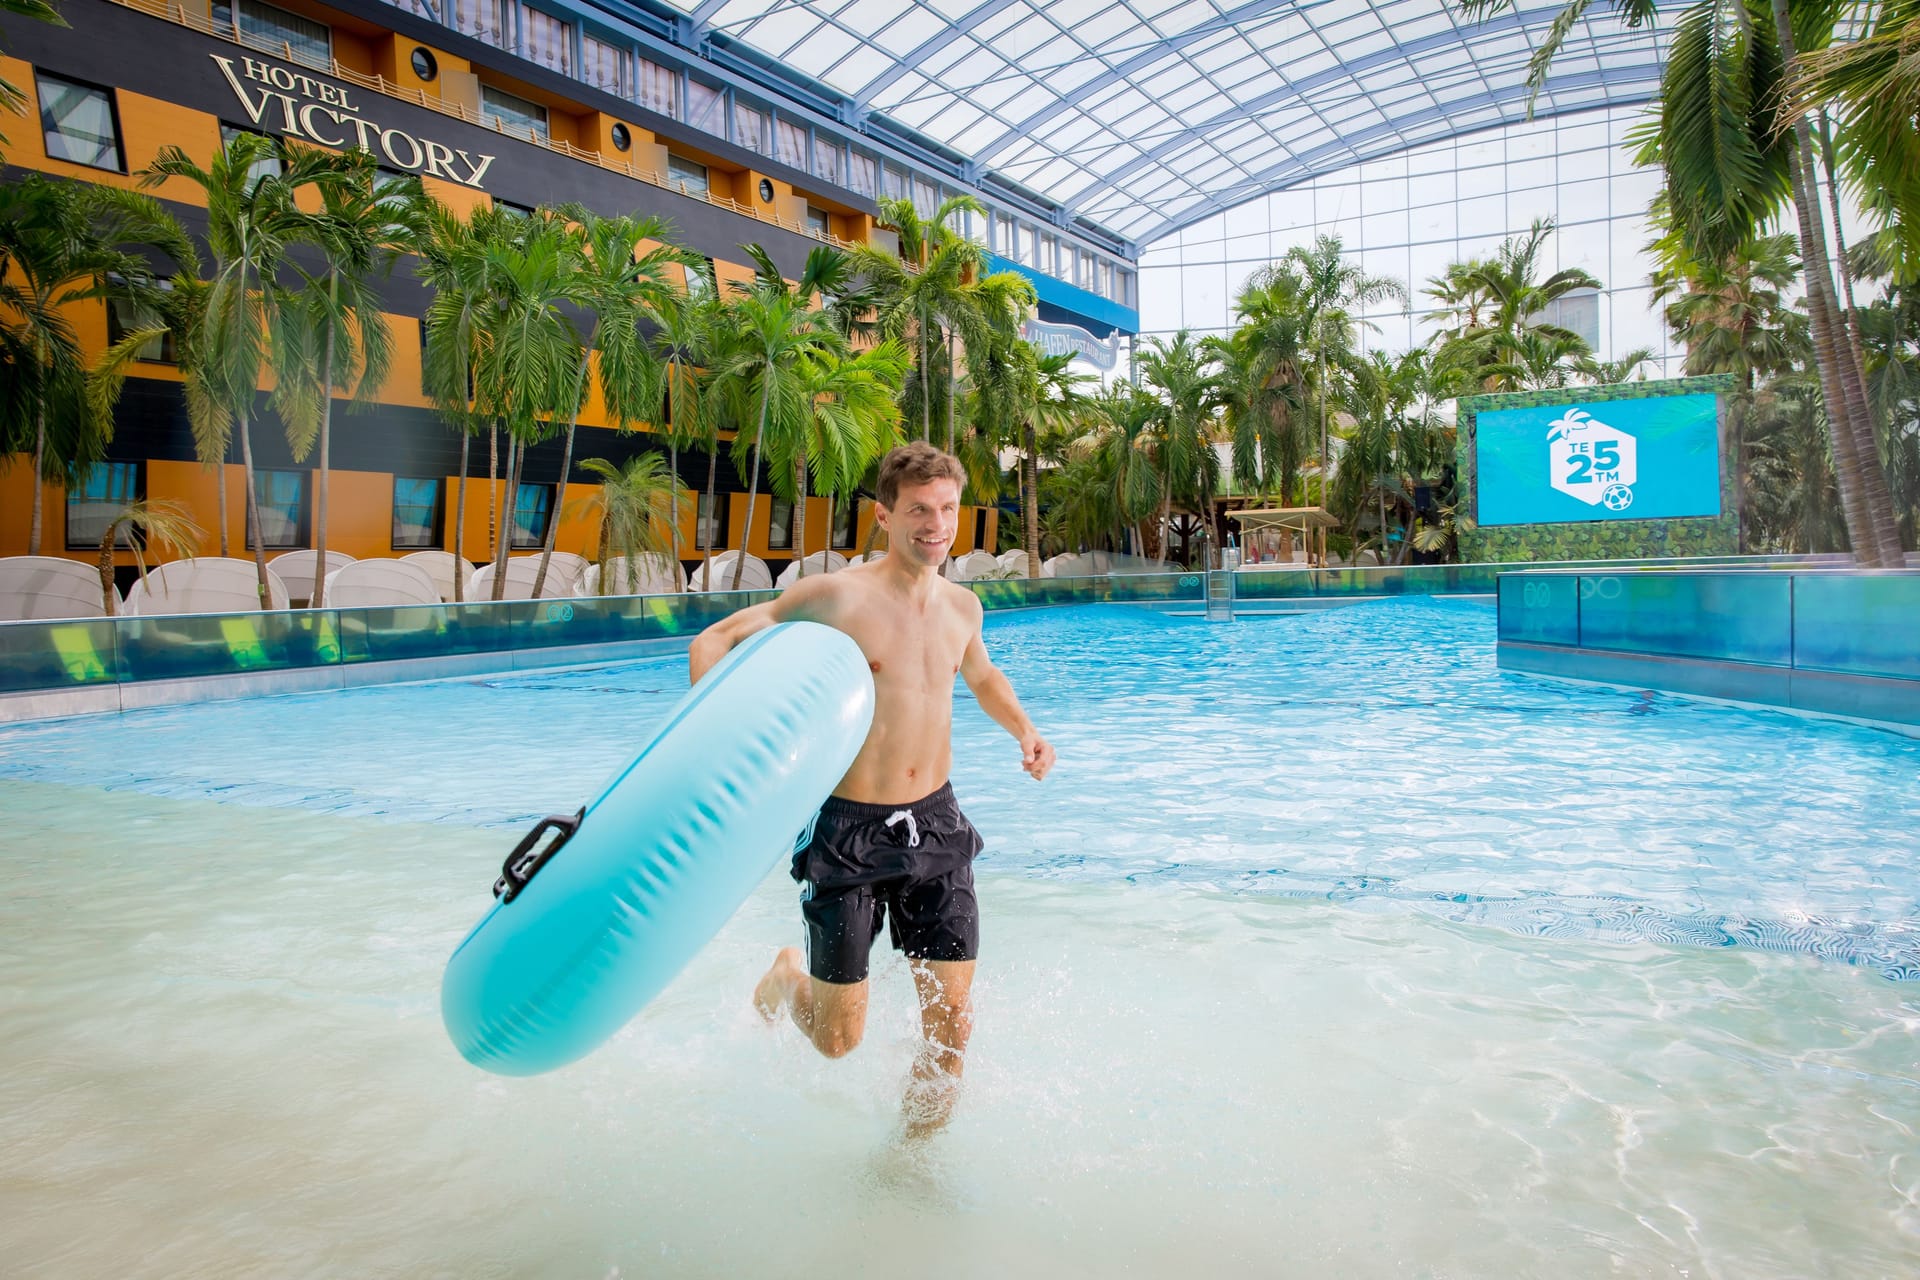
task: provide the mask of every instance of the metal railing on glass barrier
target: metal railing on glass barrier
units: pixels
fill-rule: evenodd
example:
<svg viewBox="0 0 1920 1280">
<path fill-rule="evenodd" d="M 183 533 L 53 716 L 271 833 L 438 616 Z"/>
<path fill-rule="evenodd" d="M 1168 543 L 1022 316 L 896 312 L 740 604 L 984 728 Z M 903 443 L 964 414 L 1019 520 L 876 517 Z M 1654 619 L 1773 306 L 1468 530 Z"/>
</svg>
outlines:
<svg viewBox="0 0 1920 1280">
<path fill-rule="evenodd" d="M 1760 574 L 1722 568 L 1621 573 L 1542 570 L 1503 573 L 1498 584 L 1498 638 L 1502 642 L 1756 665 L 1895 679 L 1920 679 L 1920 571 L 1800 571 Z"/>
<path fill-rule="evenodd" d="M 364 608 L 151 616 L 0 623 L 0 693 L 47 692 L 124 683 L 297 671 L 343 665 L 689 638 L 707 625 L 741 608 L 773 599 L 774 591 L 531 600 Z M 969 584 L 989 610 L 1095 603 L 1139 603 L 1203 599 L 1203 578 L 1196 573 L 1122 577 L 988 580 Z"/>
</svg>

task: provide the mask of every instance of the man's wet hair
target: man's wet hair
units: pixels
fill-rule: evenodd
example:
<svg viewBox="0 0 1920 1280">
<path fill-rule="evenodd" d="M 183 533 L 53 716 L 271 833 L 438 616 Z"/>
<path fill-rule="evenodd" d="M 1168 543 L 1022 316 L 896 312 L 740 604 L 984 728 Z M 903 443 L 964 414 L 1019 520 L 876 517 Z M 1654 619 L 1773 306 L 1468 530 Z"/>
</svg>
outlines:
<svg viewBox="0 0 1920 1280">
<path fill-rule="evenodd" d="M 896 447 L 887 454 L 879 467 L 876 494 L 878 503 L 891 509 L 902 485 L 921 485 L 940 479 L 951 479 L 964 490 L 966 478 L 962 464 L 956 457 L 921 440 Z"/>
</svg>

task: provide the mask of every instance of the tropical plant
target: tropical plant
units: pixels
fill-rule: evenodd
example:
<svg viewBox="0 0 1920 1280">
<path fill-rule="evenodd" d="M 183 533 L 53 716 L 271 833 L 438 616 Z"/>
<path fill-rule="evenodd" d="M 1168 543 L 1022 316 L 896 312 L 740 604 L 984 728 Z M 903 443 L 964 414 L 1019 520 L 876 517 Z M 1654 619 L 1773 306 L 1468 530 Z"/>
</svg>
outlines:
<svg viewBox="0 0 1920 1280">
<path fill-rule="evenodd" d="M 0 185 L 0 375 L 0 455 L 28 454 L 32 477 L 28 553 L 41 554 L 43 530 L 43 482 L 70 481 L 102 456 L 113 434 L 112 402 L 91 385 L 104 372 L 117 390 L 117 371 L 155 334 L 147 332 L 90 368 L 68 313 L 80 301 L 116 297 L 148 313 L 161 304 L 162 282 L 140 249 L 151 245 L 181 264 L 195 262 L 194 249 L 179 226 L 152 198 L 112 188 L 87 186 L 30 174 Z"/>
<path fill-rule="evenodd" d="M 1159 394 L 1161 403 L 1150 427 L 1160 476 L 1161 508 L 1157 533 L 1162 556 L 1170 540 L 1172 506 L 1176 499 L 1192 505 L 1203 518 L 1209 513 L 1219 474 L 1219 456 L 1213 448 L 1219 385 L 1208 350 L 1183 329 L 1170 342 L 1149 338 L 1138 361 L 1143 381 Z"/>
<path fill-rule="evenodd" d="M 588 495 L 566 506 L 566 516 L 597 519 L 599 529 L 596 554 L 603 594 L 612 594 L 607 572 L 614 557 L 624 557 L 627 595 L 637 594 L 640 558 L 665 553 L 688 496 L 675 473 L 665 466 L 660 453 L 649 452 L 636 455 L 620 468 L 601 458 L 582 459 L 580 469 L 602 480 Z"/>
<path fill-rule="evenodd" d="M 284 304 L 273 308 L 270 358 L 276 380 L 272 400 L 286 428 L 291 455 L 299 463 L 317 446 L 314 547 L 317 565 L 310 607 L 323 608 L 330 505 L 330 453 L 333 397 L 339 391 L 360 407 L 372 403 L 392 367 L 393 337 L 384 317 L 384 302 L 376 286 L 411 238 L 409 214 L 418 205 L 419 179 L 381 179 L 371 154 L 356 148 L 341 157 L 341 167 L 316 182 L 321 207 L 297 231 L 299 238 L 319 252 L 318 265 L 291 254 L 287 266 L 299 282 Z"/>
<path fill-rule="evenodd" d="M 703 447 L 708 459 L 707 500 L 710 512 L 717 502 L 718 412 L 708 399 L 710 379 L 707 367 L 713 340 L 713 330 L 722 309 L 718 300 L 707 296 L 678 294 L 663 304 L 652 341 L 664 371 L 663 422 L 655 428 L 669 444 L 669 469 L 678 476 L 680 450 L 697 446 Z M 704 590 L 709 588 L 713 529 L 719 521 L 711 520 L 703 553 Z M 673 559 L 680 559 L 678 524 L 670 532 Z"/>
<path fill-rule="evenodd" d="M 114 552 L 123 531 L 127 534 L 141 580 L 145 582 L 147 573 L 145 549 L 150 546 L 172 551 L 188 559 L 204 538 L 204 530 L 192 520 L 189 512 L 182 505 L 166 500 L 137 500 L 121 508 L 109 521 L 102 535 L 97 562 L 106 616 L 116 616 L 118 596 L 114 581 Z"/>
<path fill-rule="evenodd" d="M 745 290 L 726 302 L 724 336 L 714 355 L 717 388 L 730 403 L 738 425 L 733 445 L 735 459 L 750 476 L 745 527 L 752 530 L 762 461 L 770 446 L 785 451 L 785 442 L 798 435 L 809 410 L 805 402 L 807 382 L 800 368 L 807 362 L 845 353 L 847 341 L 819 315 L 786 291 Z M 739 590 L 746 557 L 736 559 L 731 590 Z"/>
<path fill-rule="evenodd" d="M 1329 368 L 1341 369 L 1353 362 L 1359 328 L 1377 329 L 1358 315 L 1357 310 L 1391 300 L 1406 301 L 1405 284 L 1387 277 L 1372 276 L 1345 260 L 1339 236 L 1319 235 L 1312 246 L 1293 246 L 1285 256 L 1285 263 L 1297 271 L 1301 280 L 1299 305 L 1305 322 L 1303 339 L 1314 360 L 1313 394 L 1317 402 L 1321 442 L 1320 465 L 1323 489 L 1332 470 L 1328 424 L 1334 390 L 1329 380 Z"/>
<path fill-rule="evenodd" d="M 692 255 L 663 243 L 672 232 L 668 223 L 660 218 L 599 217 L 582 208 L 570 207 L 564 214 L 574 228 L 580 251 L 567 257 L 573 272 L 565 293 L 579 311 L 594 318 L 593 336 L 579 347 L 576 393 L 571 399 L 560 471 L 562 490 L 570 473 L 579 409 L 586 399 L 587 381 L 597 354 L 600 387 L 609 423 L 620 432 L 659 418 L 666 387 L 666 366 L 643 332 L 669 310 L 677 297 L 668 282 L 671 270 L 697 262 Z M 559 521 L 549 519 L 533 590 L 538 599 L 548 571 Z"/>
<path fill-rule="evenodd" d="M 900 440 L 896 390 L 910 360 L 904 347 L 895 340 L 887 340 L 851 358 L 830 351 L 800 360 L 795 370 L 799 384 L 798 417 L 768 445 L 771 487 L 792 503 L 794 544 L 800 577 L 806 573 L 806 504 L 809 488 L 832 501 L 856 488 L 864 472 Z"/>
<path fill-rule="evenodd" d="M 342 156 L 303 147 L 282 152 L 272 139 L 240 132 L 203 168 L 178 146 L 166 146 L 142 175 L 140 184 L 151 188 L 170 178 L 183 178 L 199 187 L 207 202 L 207 241 L 213 256 L 212 275 L 197 326 L 187 339 L 202 391 L 221 408 L 210 425 L 237 430 L 241 444 L 247 518 L 252 534 L 261 609 L 270 602 L 250 429 L 261 375 L 267 367 L 269 338 L 276 312 L 289 302 L 278 280 L 290 247 L 304 236 L 309 221 L 297 202 L 300 192 L 341 172 Z M 279 158 L 280 172 L 263 172 L 265 163 Z M 204 463 L 223 461 L 225 447 L 215 456 L 201 455 Z"/>
<path fill-rule="evenodd" d="M 1542 318 L 1552 304 L 1578 289 L 1600 290 L 1602 283 L 1579 267 L 1544 274 L 1546 249 L 1556 228 L 1552 219 L 1536 219 L 1526 233 L 1506 239 L 1491 259 L 1451 265 L 1445 275 L 1430 282 L 1429 293 L 1442 305 L 1428 317 L 1446 326 L 1435 338 L 1435 350 L 1442 363 L 1475 369 L 1483 392 L 1562 387 L 1589 368 L 1592 352 L 1586 341 L 1573 331 Z"/>
</svg>

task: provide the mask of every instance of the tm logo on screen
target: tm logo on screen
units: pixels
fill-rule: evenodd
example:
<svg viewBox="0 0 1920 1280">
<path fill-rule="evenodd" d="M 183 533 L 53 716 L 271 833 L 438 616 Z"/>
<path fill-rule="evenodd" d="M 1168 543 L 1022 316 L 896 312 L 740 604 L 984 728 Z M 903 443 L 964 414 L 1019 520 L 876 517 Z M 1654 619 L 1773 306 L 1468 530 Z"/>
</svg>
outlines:
<svg viewBox="0 0 1920 1280">
<path fill-rule="evenodd" d="M 1583 409 L 1571 408 L 1549 424 L 1547 439 L 1551 487 L 1591 506 L 1602 506 L 1611 512 L 1625 512 L 1634 501 L 1633 487 L 1638 478 L 1637 463 L 1638 442 L 1633 435 L 1593 418 Z"/>
</svg>

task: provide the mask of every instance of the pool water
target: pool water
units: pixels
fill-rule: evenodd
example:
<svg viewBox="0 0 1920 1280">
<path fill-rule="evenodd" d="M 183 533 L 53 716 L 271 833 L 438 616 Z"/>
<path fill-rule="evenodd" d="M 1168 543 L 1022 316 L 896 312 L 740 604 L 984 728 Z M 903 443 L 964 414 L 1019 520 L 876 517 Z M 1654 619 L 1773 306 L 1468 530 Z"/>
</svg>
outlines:
<svg viewBox="0 0 1920 1280">
<path fill-rule="evenodd" d="M 988 846 L 979 866 L 985 937 L 966 1095 L 950 1131 L 920 1149 L 898 1142 L 898 1105 L 916 1025 L 905 968 L 879 949 L 868 1043 L 837 1063 L 757 1021 L 746 997 L 774 947 L 798 940 L 793 886 L 777 873 L 655 1005 L 583 1064 L 534 1081 L 499 1081 L 461 1063 L 438 1026 L 437 976 L 480 911 L 516 825 L 581 803 L 685 688 L 684 660 L 201 706 L 0 729 L 0 801 L 10 893 L 0 901 L 0 1255 L 21 1275 L 745 1276 L 842 1275 L 1898 1275 L 1920 1268 L 1920 801 L 1915 741 L 1861 727 L 1498 674 L 1486 606 L 1407 600 L 1221 627 L 1099 607 L 993 617 L 987 641 L 1062 757 L 1045 785 L 1019 774 L 1016 747 L 961 694 L 955 785 Z"/>
</svg>

